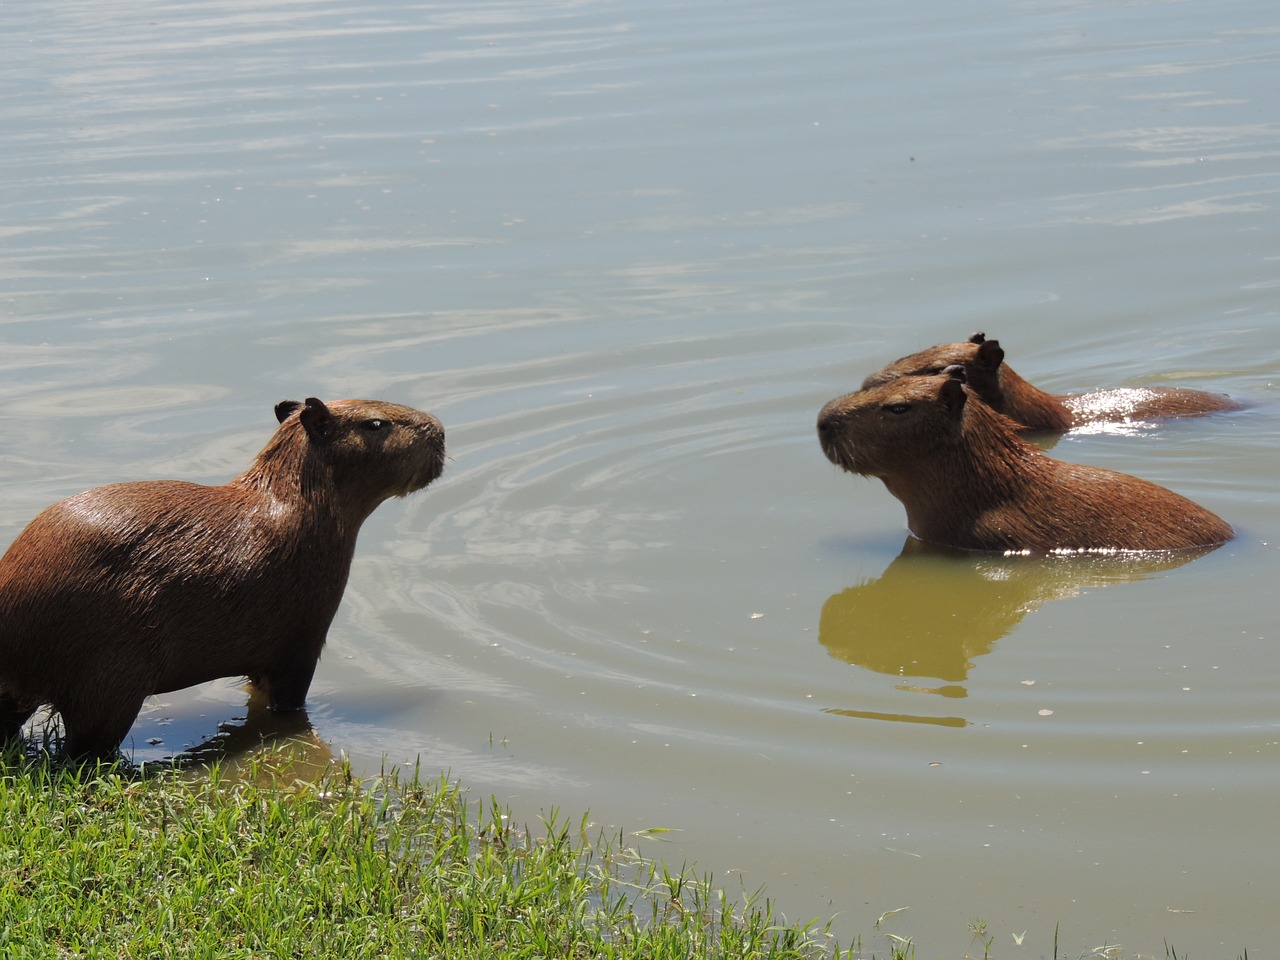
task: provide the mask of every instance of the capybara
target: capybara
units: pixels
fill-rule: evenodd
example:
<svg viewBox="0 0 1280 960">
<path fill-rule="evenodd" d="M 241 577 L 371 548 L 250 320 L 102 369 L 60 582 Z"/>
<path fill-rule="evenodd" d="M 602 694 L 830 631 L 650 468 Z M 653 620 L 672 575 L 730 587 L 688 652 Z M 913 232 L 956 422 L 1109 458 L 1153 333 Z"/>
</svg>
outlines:
<svg viewBox="0 0 1280 960">
<path fill-rule="evenodd" d="M 1040 390 L 1003 363 L 1005 353 L 997 340 L 986 340 L 984 333 L 977 333 L 964 343 L 940 344 L 898 360 L 865 378 L 862 389 L 878 386 L 903 376 L 933 375 L 954 364 L 964 367 L 969 388 L 989 405 L 1012 419 L 1028 432 L 1063 432 L 1085 424 L 1108 422 L 1143 422 L 1196 416 L 1241 409 L 1242 404 L 1223 394 L 1177 387 L 1116 388 L 1075 395 L 1056 395 Z"/>
<path fill-rule="evenodd" d="M 958 364 L 935 376 L 905 377 L 834 399 L 823 407 L 816 425 L 825 456 L 847 471 L 878 477 L 906 508 L 909 531 L 921 541 L 964 549 L 1034 553 L 1167 550 L 1218 544 L 1234 536 L 1230 525 L 1184 497 L 1148 481 L 1114 471 L 1064 462 L 1048 456 L 1020 436 L 1016 424 L 984 403 L 975 401 Z"/>
<path fill-rule="evenodd" d="M 218 678 L 242 675 L 264 691 L 274 711 L 303 710 L 313 673 L 346 584 L 360 526 L 382 501 L 421 489 L 442 474 L 445 430 L 435 417 L 409 407 L 380 401 L 351 399 L 326 403 L 311 398 L 277 404 L 278 431 L 242 474 L 221 487 L 169 480 L 119 483 L 88 490 L 48 507 L 29 523 L 0 560 L 0 737 L 12 739 L 39 704 L 50 704 L 62 715 L 67 755 L 108 758 L 114 754 L 148 696 Z"/>
</svg>

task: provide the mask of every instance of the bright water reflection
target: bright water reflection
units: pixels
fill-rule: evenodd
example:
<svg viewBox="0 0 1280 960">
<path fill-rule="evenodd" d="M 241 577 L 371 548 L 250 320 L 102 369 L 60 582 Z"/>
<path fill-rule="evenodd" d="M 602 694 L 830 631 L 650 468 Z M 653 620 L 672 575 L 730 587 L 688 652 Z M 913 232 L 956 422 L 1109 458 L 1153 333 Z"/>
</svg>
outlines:
<svg viewBox="0 0 1280 960">
<path fill-rule="evenodd" d="M 52 498 L 111 480 L 165 476 L 219 483 L 238 472 L 274 428 L 271 406 L 283 397 L 377 395 L 433 410 L 447 424 L 453 459 L 439 484 L 372 517 L 308 705 L 319 751 L 346 753 L 364 771 L 420 758 L 534 820 L 549 805 L 589 811 L 604 830 L 673 829 L 652 853 L 770 893 L 792 918 L 840 913 L 836 928 L 884 954 L 883 933 L 916 936 L 921 955 L 962 955 L 970 919 L 983 916 L 1002 950 L 1049 956 L 1058 923 L 1065 955 L 1120 941 L 1126 955 L 1234 956 L 1270 942 L 1276 871 L 1270 846 L 1280 733 L 1276 704 L 1276 327 L 1276 11 L 1268 4 L 965 2 L 931 7 L 815 0 L 800 6 L 599 1 L 368 3 L 221 0 L 183 5 L 75 0 L 1 7 L 7 82 L 0 96 L 0 371 L 0 523 L 9 537 Z M 1018 372 L 1055 393 L 1172 382 L 1246 398 L 1250 411 L 1121 435 L 1073 433 L 1054 444 L 1053 456 L 1138 473 L 1200 501 L 1238 526 L 1238 540 L 1180 567 L 921 556 L 903 545 L 903 511 L 878 483 L 845 476 L 824 460 L 813 433 L 817 409 L 895 357 L 978 330 L 999 338 Z M 149 702 L 132 735 L 137 757 L 154 759 L 219 736 L 250 739 L 274 726 L 231 680 Z"/>
</svg>

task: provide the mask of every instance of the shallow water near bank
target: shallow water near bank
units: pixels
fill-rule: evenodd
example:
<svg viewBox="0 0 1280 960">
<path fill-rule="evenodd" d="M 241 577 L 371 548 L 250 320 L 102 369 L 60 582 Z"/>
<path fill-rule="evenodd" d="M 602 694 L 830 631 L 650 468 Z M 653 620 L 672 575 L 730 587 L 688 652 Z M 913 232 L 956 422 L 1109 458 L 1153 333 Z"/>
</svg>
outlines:
<svg viewBox="0 0 1280 960">
<path fill-rule="evenodd" d="M 2 11 L 12 81 L 0 95 L 0 247 L 0 529 L 6 541 L 51 500 L 103 482 L 163 476 L 222 483 L 267 441 L 280 398 L 376 396 L 429 409 L 446 423 L 451 460 L 439 482 L 371 518 L 308 703 L 315 738 L 362 770 L 421 760 L 534 823 L 542 810 L 586 811 L 605 832 L 668 829 L 634 841 L 648 854 L 714 874 L 731 890 L 764 888 L 791 920 L 837 915 L 835 930 L 884 955 L 887 934 L 915 937 L 921 955 L 961 956 L 980 917 L 1003 955 L 1051 956 L 1057 926 L 1064 955 L 1119 943 L 1120 955 L 1233 957 L 1269 943 L 1276 874 L 1270 843 L 1280 747 L 1276 443 L 1277 127 L 1272 106 L 1280 16 L 1262 2 L 1069 4 L 970 2 L 922 11 L 886 4 L 679 6 L 636 2 L 343 4 L 222 1 L 181 7 L 83 2 Z M 1233 394 L 1249 409 L 1201 420 L 1072 433 L 1050 445 L 1050 455 L 1139 474 L 1201 502 L 1237 527 L 1237 539 L 1199 557 L 1005 559 L 918 551 L 906 537 L 902 508 L 877 481 L 844 475 L 821 456 L 813 426 L 821 405 L 896 357 L 978 331 L 999 338 L 1014 369 L 1047 390 L 1178 384 Z M 245 713 L 246 693 L 231 679 L 149 701 L 129 740 L 135 759 L 157 759 L 206 740 Z"/>
</svg>

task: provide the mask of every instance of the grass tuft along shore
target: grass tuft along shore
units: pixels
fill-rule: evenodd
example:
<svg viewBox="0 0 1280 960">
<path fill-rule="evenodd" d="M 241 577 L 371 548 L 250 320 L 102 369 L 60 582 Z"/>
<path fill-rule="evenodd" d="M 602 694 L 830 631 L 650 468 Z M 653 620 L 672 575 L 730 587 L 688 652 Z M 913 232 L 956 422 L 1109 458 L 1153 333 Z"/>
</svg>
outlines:
<svg viewBox="0 0 1280 960">
<path fill-rule="evenodd" d="M 553 811 L 537 830 L 517 829 L 500 806 L 469 801 L 456 783 L 392 773 L 365 784 L 345 769 L 295 780 L 282 754 L 263 755 L 232 776 L 216 767 L 196 777 L 177 771 L 143 772 L 117 767 L 74 768 L 11 748 L 0 761 L 0 955 L 7 958 L 146 957 L 274 958 L 281 957 L 581 958 L 848 958 L 819 924 L 788 925 L 757 895 L 738 905 L 706 879 L 646 862 L 620 838 L 587 838 L 585 820 L 574 824 Z"/>
</svg>

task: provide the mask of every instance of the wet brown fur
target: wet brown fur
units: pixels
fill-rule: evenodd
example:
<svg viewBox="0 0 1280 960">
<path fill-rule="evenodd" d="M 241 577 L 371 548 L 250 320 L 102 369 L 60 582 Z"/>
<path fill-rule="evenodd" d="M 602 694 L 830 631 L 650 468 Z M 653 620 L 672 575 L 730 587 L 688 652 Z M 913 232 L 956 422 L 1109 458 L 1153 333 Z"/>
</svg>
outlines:
<svg viewBox="0 0 1280 960">
<path fill-rule="evenodd" d="M 969 387 L 990 406 L 1008 416 L 1030 432 L 1062 432 L 1091 422 L 1139 422 L 1199 416 L 1242 408 L 1241 404 L 1226 395 L 1178 387 L 1119 388 L 1076 395 L 1056 395 L 1040 390 L 1003 363 L 1005 354 L 997 340 L 988 340 L 979 332 L 963 343 L 940 344 L 898 360 L 865 378 L 863 390 L 901 377 L 937 374 L 950 365 L 963 366 Z"/>
<path fill-rule="evenodd" d="M 1055 460 L 1019 436 L 1017 425 L 974 397 L 957 367 L 942 375 L 906 377 L 833 399 L 818 416 L 819 440 L 828 459 L 850 472 L 879 477 L 906 508 L 909 530 L 921 541 L 966 549 L 1047 553 L 1057 551 L 1168 550 L 1222 543 L 1234 535 L 1229 524 L 1187 499 L 1160 486 L 1127 474 Z"/>
<path fill-rule="evenodd" d="M 66 752 L 74 756 L 112 756 L 132 724 L 146 697 L 221 677 L 245 676 L 264 689 L 274 710 L 301 711 L 330 624 L 341 601 L 361 524 L 383 500 L 423 488 L 442 473 L 445 431 L 436 418 L 409 407 L 372 400 L 339 400 L 328 405 L 312 397 L 304 403 L 285 401 L 275 407 L 281 426 L 245 472 L 222 487 L 167 480 L 114 484 L 89 490 L 52 505 L 31 521 L 0 560 L 0 738 L 12 738 L 38 705 L 49 703 L 63 716 Z"/>
</svg>

